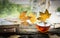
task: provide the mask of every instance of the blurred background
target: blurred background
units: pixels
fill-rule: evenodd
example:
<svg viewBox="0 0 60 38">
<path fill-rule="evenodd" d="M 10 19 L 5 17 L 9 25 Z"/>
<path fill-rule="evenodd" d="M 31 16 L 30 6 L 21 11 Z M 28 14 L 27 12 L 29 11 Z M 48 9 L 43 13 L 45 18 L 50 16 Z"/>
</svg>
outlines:
<svg viewBox="0 0 60 38">
<path fill-rule="evenodd" d="M 36 18 L 38 18 L 39 17 L 39 12 L 43 12 L 44 14 L 45 10 L 46 10 L 46 7 L 51 15 L 50 18 L 48 18 L 46 21 L 48 23 L 52 24 L 52 27 L 51 28 L 59 28 L 60 27 L 60 0 L 0 0 L 0 25 L 13 25 L 13 24 L 20 24 L 21 21 L 20 21 L 20 17 L 19 17 L 20 15 L 23 11 L 27 11 L 27 14 L 26 15 L 29 16 L 30 13 L 33 13 L 36 14 Z M 19 25 L 19 29 L 18 30 L 19 30 L 19 32 L 26 32 L 27 33 L 27 32 L 34 32 L 34 31 L 36 32 L 37 30 L 34 24 L 32 24 L 28 26 Z M 60 38 L 59 36 L 56 35 L 54 35 L 53 36 L 49 34 L 49 36 L 50 38 Z M 58 31 L 58 34 L 60 34 L 60 33 L 59 33 L 60 31 L 57 30 L 54 30 L 53 34 L 55 31 Z M 25 36 L 24 34 L 23 37 L 25 37 L 28 38 L 28 36 L 27 35 Z M 48 36 L 46 36 L 46 38 L 48 38 Z M 37 35 L 36 38 L 38 37 L 39 38 Z M 4 38 L 4 37 L 1 37 L 1 38 Z M 34 38 L 35 38 L 35 35 Z M 6 28 L 4 27 L 4 28 Z M 15 36 L 14 37 L 15 38 Z M 42 37 L 43 38 L 43 36 Z M 60 30 L 60 29 L 59 29 Z M 41 36 L 40 36 L 41 37 Z M 45 36 L 44 37 L 45 37 Z M 32 37 L 31 37 L 32 38 Z"/>
</svg>

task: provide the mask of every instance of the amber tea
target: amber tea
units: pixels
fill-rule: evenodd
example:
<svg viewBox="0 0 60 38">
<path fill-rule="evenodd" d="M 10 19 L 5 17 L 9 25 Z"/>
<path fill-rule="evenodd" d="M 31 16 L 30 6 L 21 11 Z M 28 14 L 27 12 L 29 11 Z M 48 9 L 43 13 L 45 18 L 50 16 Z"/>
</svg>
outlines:
<svg viewBox="0 0 60 38">
<path fill-rule="evenodd" d="M 43 33 L 47 32 L 49 30 L 50 26 L 42 26 L 36 25 L 36 26 L 38 30 L 39 31 Z"/>
</svg>

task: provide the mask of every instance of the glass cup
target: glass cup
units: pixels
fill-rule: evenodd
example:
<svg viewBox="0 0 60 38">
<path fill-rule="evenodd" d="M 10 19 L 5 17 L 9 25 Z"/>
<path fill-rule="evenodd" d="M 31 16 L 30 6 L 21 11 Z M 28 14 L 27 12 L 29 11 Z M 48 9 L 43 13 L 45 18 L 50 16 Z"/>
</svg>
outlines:
<svg viewBox="0 0 60 38">
<path fill-rule="evenodd" d="M 42 33 L 48 32 L 49 28 L 50 28 L 50 24 L 49 24 L 39 23 L 41 24 L 36 24 L 37 30 L 41 32 Z"/>
</svg>

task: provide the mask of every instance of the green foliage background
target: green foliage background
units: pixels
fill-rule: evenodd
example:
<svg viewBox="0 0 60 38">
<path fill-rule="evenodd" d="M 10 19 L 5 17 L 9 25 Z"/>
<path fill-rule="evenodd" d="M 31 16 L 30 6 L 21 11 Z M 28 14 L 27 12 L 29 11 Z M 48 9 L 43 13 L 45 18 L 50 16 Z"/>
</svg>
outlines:
<svg viewBox="0 0 60 38">
<path fill-rule="evenodd" d="M 60 12 L 60 7 L 59 8 L 58 6 L 57 11 Z"/>
<path fill-rule="evenodd" d="M 31 11 L 31 7 L 30 6 L 28 7 L 22 7 L 22 5 L 20 4 L 15 4 L 11 3 L 7 0 L 0 0 L 0 18 L 3 18 L 8 16 L 12 16 L 12 18 L 15 14 L 15 16 L 21 13 L 21 12 L 26 10 L 26 11 L 30 12 Z"/>
</svg>

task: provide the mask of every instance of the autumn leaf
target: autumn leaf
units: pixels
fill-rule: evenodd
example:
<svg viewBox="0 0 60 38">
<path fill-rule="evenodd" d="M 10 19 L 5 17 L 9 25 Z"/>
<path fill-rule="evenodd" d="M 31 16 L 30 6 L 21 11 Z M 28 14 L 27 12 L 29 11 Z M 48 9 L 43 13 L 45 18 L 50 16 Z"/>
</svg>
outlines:
<svg viewBox="0 0 60 38">
<path fill-rule="evenodd" d="M 31 13 L 29 14 L 30 20 L 32 23 L 35 23 L 37 19 L 35 14 L 33 13 Z"/>
<path fill-rule="evenodd" d="M 22 24 L 27 25 L 29 24 L 27 22 L 28 16 L 26 16 L 27 11 L 23 11 L 20 15 L 19 17 L 21 21 L 25 21 L 23 22 L 22 23 Z"/>
<path fill-rule="evenodd" d="M 40 13 L 40 17 L 37 19 L 42 21 L 45 22 L 47 18 L 49 18 L 51 14 L 49 13 L 47 9 L 46 9 L 45 13 L 41 12 Z"/>
<path fill-rule="evenodd" d="M 28 20 L 27 19 L 26 13 L 28 12 L 24 11 L 20 14 L 20 17 L 19 15 L 20 20 L 24 21 Z"/>
</svg>

